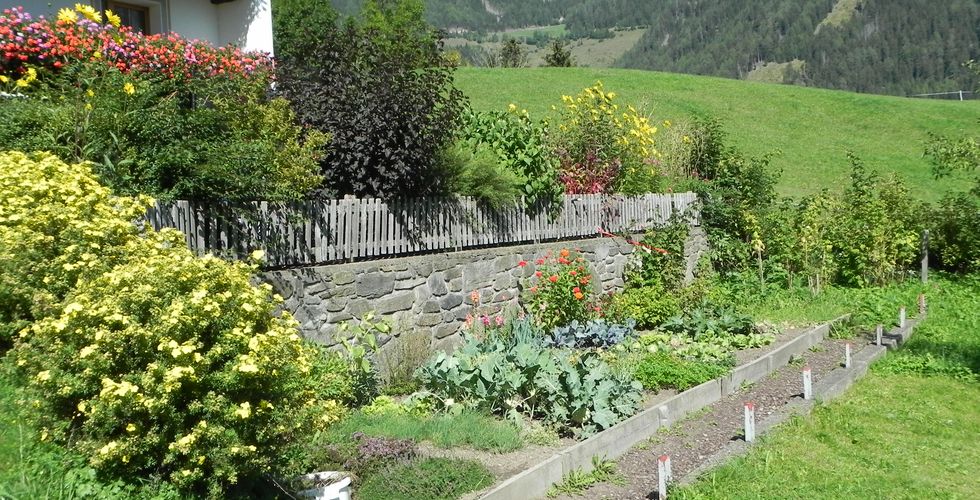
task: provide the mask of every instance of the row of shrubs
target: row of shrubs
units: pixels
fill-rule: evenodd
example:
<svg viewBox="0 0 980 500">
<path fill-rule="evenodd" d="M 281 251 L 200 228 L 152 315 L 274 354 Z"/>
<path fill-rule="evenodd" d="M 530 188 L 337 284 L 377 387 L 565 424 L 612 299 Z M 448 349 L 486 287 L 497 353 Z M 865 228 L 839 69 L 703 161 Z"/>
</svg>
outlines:
<svg viewBox="0 0 980 500">
<path fill-rule="evenodd" d="M 282 0 L 274 20 L 279 54 L 275 67 L 267 56 L 211 46 L 174 35 L 144 35 L 118 23 L 118 19 L 82 5 L 64 11 L 55 19 L 33 18 L 21 8 L 7 9 L 0 17 L 0 90 L 6 91 L 0 111 L 0 142 L 6 148 L 27 151 L 50 151 L 69 162 L 91 161 L 100 180 L 119 194 L 148 194 L 160 198 L 287 201 L 313 196 L 365 195 L 385 197 L 458 194 L 473 195 L 495 206 L 524 197 L 529 207 L 552 202 L 562 193 L 656 192 L 664 189 L 664 174 L 688 168 L 698 149 L 696 127 L 670 132 L 670 121 L 658 123 L 597 83 L 574 96 L 556 98 L 556 117 L 536 121 L 515 105 L 501 112 L 473 112 L 453 83 L 454 64 L 441 50 L 440 33 L 425 24 L 418 0 L 366 1 L 360 18 L 341 21 L 329 6 Z"/>
</svg>

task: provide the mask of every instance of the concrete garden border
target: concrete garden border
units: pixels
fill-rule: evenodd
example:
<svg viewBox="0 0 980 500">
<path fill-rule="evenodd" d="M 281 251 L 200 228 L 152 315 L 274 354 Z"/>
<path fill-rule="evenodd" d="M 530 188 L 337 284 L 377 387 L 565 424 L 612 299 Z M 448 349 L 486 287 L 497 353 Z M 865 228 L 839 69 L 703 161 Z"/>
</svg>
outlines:
<svg viewBox="0 0 980 500">
<path fill-rule="evenodd" d="M 790 362 L 792 357 L 823 341 L 830 331 L 832 324 L 848 320 L 851 315 L 845 315 L 808 330 L 794 339 L 751 362 L 741 365 L 725 376 L 709 381 L 669 398 L 657 405 L 647 409 L 622 422 L 583 441 L 569 447 L 527 470 L 509 478 L 480 497 L 486 500 L 521 500 L 545 496 L 551 485 L 561 481 L 565 475 L 576 469 L 587 471 L 592 469 L 592 456 L 603 456 L 612 460 L 622 455 L 636 444 L 654 435 L 661 427 L 665 427 L 691 413 L 707 406 L 738 390 L 745 383 L 754 383 Z M 906 327 L 911 328 L 915 322 L 910 322 Z"/>
</svg>

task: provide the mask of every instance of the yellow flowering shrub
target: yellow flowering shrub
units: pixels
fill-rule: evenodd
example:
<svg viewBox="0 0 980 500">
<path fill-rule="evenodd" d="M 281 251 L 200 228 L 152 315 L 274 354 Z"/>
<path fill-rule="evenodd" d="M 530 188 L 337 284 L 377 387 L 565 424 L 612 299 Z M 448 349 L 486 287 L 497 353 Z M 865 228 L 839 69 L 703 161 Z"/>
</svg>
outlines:
<svg viewBox="0 0 980 500">
<path fill-rule="evenodd" d="M 562 107 L 554 107 L 560 114 L 556 126 L 552 128 L 555 135 L 555 147 L 561 163 L 559 176 L 569 193 L 597 193 L 619 191 L 626 177 L 653 172 L 655 177 L 658 153 L 655 140 L 658 129 L 632 105 L 621 107 L 616 100 L 616 92 L 607 92 L 600 81 L 593 86 L 586 88 L 576 96 L 562 95 Z"/>
<path fill-rule="evenodd" d="M 125 243 L 141 234 L 141 229 L 132 223 L 145 212 L 148 200 L 144 198 L 120 198 L 112 196 L 108 189 L 99 184 L 88 165 L 68 165 L 51 154 L 0 153 L 0 232 L 0 350 L 9 345 L 11 336 L 33 319 L 48 315 L 80 278 L 97 276 L 109 269 L 122 258 L 121 248 Z"/>
<path fill-rule="evenodd" d="M 155 474 L 186 493 L 219 497 L 264 475 L 299 473 L 311 435 L 342 417 L 350 383 L 341 361 L 328 357 L 299 337 L 296 320 L 277 310 L 282 301 L 268 285 L 254 285 L 253 266 L 194 255 L 175 231 L 136 230 L 132 221 L 143 202 L 113 197 L 94 181 L 90 170 L 83 165 L 67 165 L 49 156 L 7 153 L 0 161 L 34 181 L 17 183 L 0 174 L 11 202 L 0 202 L 0 243 L 6 257 L 27 250 L 9 239 L 22 234 L 44 249 L 19 260 L 42 273 L 34 290 L 50 299 L 44 314 L 19 331 L 8 357 L 39 407 L 38 417 L 46 438 L 67 442 L 89 456 L 91 464 L 103 474 L 128 480 Z M 68 287 L 56 294 L 46 287 L 43 276 L 52 276 Z M 4 282 L 16 287 L 16 280 L 31 277 L 2 268 Z M 79 251 L 54 248 L 89 245 L 99 243 L 91 258 Z M 47 224 L 31 222 L 43 217 Z"/>
</svg>

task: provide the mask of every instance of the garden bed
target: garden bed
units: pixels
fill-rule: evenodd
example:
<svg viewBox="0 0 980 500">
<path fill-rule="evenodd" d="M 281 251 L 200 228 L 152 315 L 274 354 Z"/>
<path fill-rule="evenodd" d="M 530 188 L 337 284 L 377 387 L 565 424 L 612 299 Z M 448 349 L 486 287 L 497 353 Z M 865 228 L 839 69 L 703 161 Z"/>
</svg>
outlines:
<svg viewBox="0 0 980 500">
<path fill-rule="evenodd" d="M 480 498 L 486 495 L 490 498 L 526 498 L 530 495 L 543 493 L 544 490 L 532 492 L 523 488 L 511 488 L 518 496 L 509 495 L 499 496 L 502 491 L 508 490 L 503 484 L 536 469 L 540 468 L 542 464 L 556 462 L 559 470 L 556 480 L 560 480 L 563 458 L 570 450 L 601 438 L 605 432 L 584 441 L 577 441 L 571 438 L 563 438 L 550 445 L 529 444 L 520 449 L 503 453 L 471 449 L 466 447 L 439 448 L 427 443 L 420 448 L 424 456 L 477 460 L 485 465 L 494 475 L 497 481 L 494 485 L 479 492 L 469 494 L 463 498 Z M 778 334 L 773 342 L 763 347 L 744 349 L 736 352 L 738 366 L 721 378 L 730 380 L 731 372 L 742 371 L 752 363 L 768 367 L 768 362 L 762 361 L 774 353 L 786 353 L 784 358 L 779 354 L 782 363 L 788 362 L 790 354 L 797 354 L 818 341 L 809 340 L 816 332 L 821 338 L 829 331 L 829 327 L 820 326 L 811 328 L 791 328 Z M 645 391 L 643 404 L 636 418 L 645 413 L 656 412 L 659 406 L 677 397 L 678 391 L 668 389 L 655 392 Z M 812 356 L 822 354 L 829 359 L 834 353 L 806 353 Z M 702 385 L 714 384 L 723 385 L 717 379 Z M 803 336 L 809 337 L 806 341 L 800 341 Z"/>
</svg>

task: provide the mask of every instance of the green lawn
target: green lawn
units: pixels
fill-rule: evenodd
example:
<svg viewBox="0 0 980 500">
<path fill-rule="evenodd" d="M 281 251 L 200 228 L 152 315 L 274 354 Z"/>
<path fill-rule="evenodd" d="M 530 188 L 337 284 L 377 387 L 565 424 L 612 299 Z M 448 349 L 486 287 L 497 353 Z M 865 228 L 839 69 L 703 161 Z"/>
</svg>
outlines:
<svg viewBox="0 0 980 500">
<path fill-rule="evenodd" d="M 572 95 L 599 80 L 621 96 L 622 102 L 643 103 L 658 121 L 665 119 L 678 120 L 696 113 L 707 113 L 722 120 L 731 142 L 750 155 L 758 155 L 778 149 L 784 153 L 773 164 L 784 171 L 780 187 L 784 194 L 796 196 L 815 192 L 822 188 L 837 189 L 846 182 L 849 168 L 844 152 L 852 150 L 873 167 L 897 172 L 909 182 L 916 194 L 927 200 L 937 200 L 947 189 L 965 186 L 965 178 L 934 181 L 922 152 L 928 132 L 956 135 L 980 133 L 980 101 L 945 101 L 882 96 L 698 76 L 621 69 L 565 68 L 497 69 L 460 68 L 456 76 L 457 86 L 469 97 L 473 108 L 503 110 L 512 102 L 538 116 L 551 112 L 551 106 L 560 104 L 561 94 Z"/>
<path fill-rule="evenodd" d="M 974 498 L 980 487 L 980 381 L 980 314 L 980 278 L 961 278 L 955 281 L 937 280 L 927 288 L 931 300 L 930 315 L 903 350 L 890 354 L 872 368 L 872 373 L 857 384 L 841 399 L 817 408 L 810 416 L 793 420 L 762 440 L 748 455 L 736 459 L 702 477 L 698 482 L 671 495 L 681 498 Z"/>
</svg>

